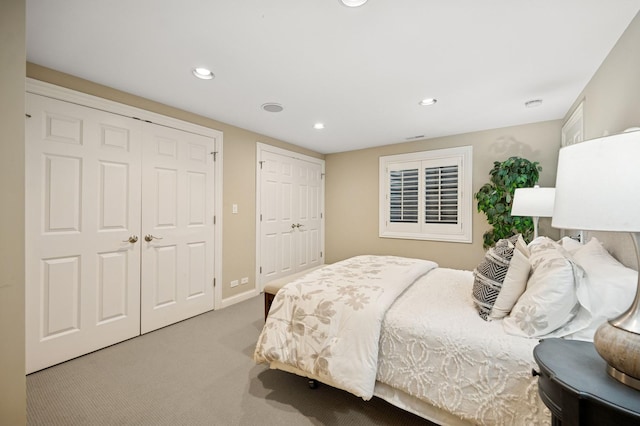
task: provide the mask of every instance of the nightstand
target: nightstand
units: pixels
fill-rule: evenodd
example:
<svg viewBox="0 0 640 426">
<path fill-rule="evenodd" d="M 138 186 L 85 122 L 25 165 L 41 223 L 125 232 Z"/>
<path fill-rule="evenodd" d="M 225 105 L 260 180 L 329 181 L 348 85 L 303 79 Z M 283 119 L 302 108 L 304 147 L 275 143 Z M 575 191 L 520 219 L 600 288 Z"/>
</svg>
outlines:
<svg viewBox="0 0 640 426">
<path fill-rule="evenodd" d="M 640 392 L 623 384 L 612 378 L 606 372 L 606 363 L 597 353 L 592 343 L 579 341 L 559 339 L 544 339 L 534 349 L 534 357 L 540 369 L 538 381 L 539 396 L 553 414 L 552 422 L 553 426 L 590 425 L 605 426 L 640 425 Z"/>
</svg>

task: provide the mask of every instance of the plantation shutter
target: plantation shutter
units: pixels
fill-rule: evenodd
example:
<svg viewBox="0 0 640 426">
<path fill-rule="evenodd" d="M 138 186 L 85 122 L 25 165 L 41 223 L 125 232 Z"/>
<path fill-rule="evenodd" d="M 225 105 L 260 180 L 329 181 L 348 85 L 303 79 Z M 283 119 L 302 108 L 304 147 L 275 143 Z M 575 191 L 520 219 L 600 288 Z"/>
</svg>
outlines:
<svg viewBox="0 0 640 426">
<path fill-rule="evenodd" d="M 430 224 L 458 224 L 458 189 L 459 185 L 458 174 L 458 165 L 452 165 L 441 167 L 428 167 L 424 169 L 425 183 L 425 223 Z"/>
<path fill-rule="evenodd" d="M 417 239 L 443 241 L 472 242 L 472 147 L 451 148 L 394 155 L 380 157 L 379 190 L 380 188 L 379 233 L 380 237 Z"/>
<path fill-rule="evenodd" d="M 389 172 L 390 186 L 389 197 L 390 203 L 389 220 L 393 223 L 418 223 L 419 205 L 419 169 L 413 168 L 404 170 L 393 170 Z"/>
</svg>

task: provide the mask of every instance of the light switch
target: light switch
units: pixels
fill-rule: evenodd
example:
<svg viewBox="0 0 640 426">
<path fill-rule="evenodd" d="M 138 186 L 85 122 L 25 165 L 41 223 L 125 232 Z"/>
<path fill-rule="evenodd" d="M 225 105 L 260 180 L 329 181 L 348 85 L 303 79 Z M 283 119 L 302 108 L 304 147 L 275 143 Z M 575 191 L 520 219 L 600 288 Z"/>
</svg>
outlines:
<svg viewBox="0 0 640 426">
<path fill-rule="evenodd" d="M 238 212 L 238 206 L 237 204 L 233 204 L 232 207 L 232 212 L 233 214 L 237 214 Z"/>
</svg>

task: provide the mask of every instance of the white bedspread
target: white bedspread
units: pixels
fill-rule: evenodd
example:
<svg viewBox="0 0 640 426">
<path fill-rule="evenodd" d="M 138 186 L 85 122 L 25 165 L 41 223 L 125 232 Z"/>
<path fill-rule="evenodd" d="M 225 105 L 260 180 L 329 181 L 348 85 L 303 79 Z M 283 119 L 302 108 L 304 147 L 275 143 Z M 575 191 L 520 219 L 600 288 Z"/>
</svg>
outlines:
<svg viewBox="0 0 640 426">
<path fill-rule="evenodd" d="M 257 344 L 254 359 L 258 362 L 267 362 L 280 367 L 287 365 L 327 384 L 350 392 L 367 400 L 372 397 L 376 378 L 380 329 L 386 311 L 401 293 L 417 279 L 436 267 L 435 262 L 390 256 L 357 256 L 316 270 L 285 286 L 277 293 Z"/>
<path fill-rule="evenodd" d="M 534 425 L 550 423 L 550 414 L 537 395 L 537 378 L 532 377 L 531 370 L 537 366 L 533 358 L 533 349 L 539 341 L 508 335 L 503 331 L 501 321 L 486 322 L 479 317 L 471 297 L 473 281 L 471 272 L 439 268 L 422 277 L 401 296 L 388 311 L 382 327 L 378 374 L 377 380 L 455 415 L 473 424 L 494 425 Z"/>
</svg>

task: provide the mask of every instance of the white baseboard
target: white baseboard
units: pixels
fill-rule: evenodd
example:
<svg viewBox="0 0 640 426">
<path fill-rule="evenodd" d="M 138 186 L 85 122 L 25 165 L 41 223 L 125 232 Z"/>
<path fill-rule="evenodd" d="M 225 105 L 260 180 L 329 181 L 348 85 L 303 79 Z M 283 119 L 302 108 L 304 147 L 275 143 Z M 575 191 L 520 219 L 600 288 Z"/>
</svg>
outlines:
<svg viewBox="0 0 640 426">
<path fill-rule="evenodd" d="M 219 308 L 221 309 L 244 301 L 259 295 L 261 293 L 254 289 L 249 290 L 249 291 L 232 296 L 227 298 L 223 298 L 220 303 Z"/>
</svg>

